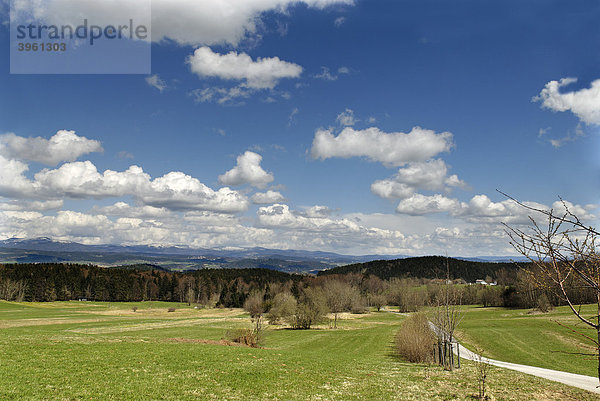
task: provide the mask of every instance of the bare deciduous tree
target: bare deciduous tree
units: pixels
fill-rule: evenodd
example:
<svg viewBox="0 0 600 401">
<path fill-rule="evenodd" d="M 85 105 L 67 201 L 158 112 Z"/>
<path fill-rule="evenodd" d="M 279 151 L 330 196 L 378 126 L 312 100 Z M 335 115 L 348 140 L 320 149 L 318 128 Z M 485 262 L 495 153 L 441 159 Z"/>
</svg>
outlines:
<svg viewBox="0 0 600 401">
<path fill-rule="evenodd" d="M 486 392 L 486 382 L 489 370 L 489 365 L 487 360 L 483 357 L 481 349 L 476 349 L 476 354 L 475 363 L 476 371 L 478 386 L 478 399 L 483 400 L 488 399 Z"/>
<path fill-rule="evenodd" d="M 22 281 L 15 281 L 7 278 L 3 278 L 5 279 L 0 280 L 0 299 L 4 299 L 9 301 L 13 301 L 22 302 L 25 296 L 26 284 Z"/>
<path fill-rule="evenodd" d="M 265 312 L 264 292 L 254 292 L 249 295 L 244 304 L 244 308 L 250 315 L 252 321 L 254 325 L 254 331 L 259 338 L 262 333 L 263 325 L 263 315 Z"/>
<path fill-rule="evenodd" d="M 375 306 L 378 312 L 386 305 L 387 301 L 387 296 L 384 294 L 389 287 L 389 283 L 383 280 L 376 276 L 372 275 L 363 280 L 362 286 L 365 291 L 367 301 L 369 306 Z"/>
<path fill-rule="evenodd" d="M 285 292 L 280 292 L 275 295 L 271 303 L 271 307 L 267 315 L 267 318 L 270 324 L 279 324 L 281 320 L 290 316 L 294 314 L 296 310 L 297 306 L 297 300 L 290 292 L 284 291 Z"/>
<path fill-rule="evenodd" d="M 295 329 L 310 329 L 312 325 L 323 320 L 328 312 L 327 301 L 322 289 L 318 287 L 310 287 L 303 289 L 296 307 L 294 314 L 288 317 L 288 323 Z"/>
<path fill-rule="evenodd" d="M 350 310 L 351 306 L 353 289 L 350 284 L 334 279 L 325 282 L 323 286 L 324 293 L 329 310 L 334 316 L 334 328 L 337 328 L 337 325 L 339 314 L 345 311 Z"/>
<path fill-rule="evenodd" d="M 442 357 L 440 358 L 443 362 L 444 368 L 451 370 L 454 368 L 454 361 L 452 351 L 452 346 L 455 331 L 464 316 L 464 313 L 461 308 L 461 292 L 456 290 L 450 280 L 448 260 L 446 260 L 447 277 L 444 284 L 436 297 L 433 311 L 432 322 L 437 327 L 436 331 L 441 348 Z"/>
<path fill-rule="evenodd" d="M 187 287 L 185 295 L 186 300 L 188 304 L 189 305 L 190 305 L 195 301 L 195 297 L 196 298 L 192 280 L 189 280 L 191 281 L 187 283 Z"/>
<path fill-rule="evenodd" d="M 387 301 L 387 297 L 382 293 L 378 294 L 369 294 L 368 300 L 369 300 L 370 305 L 375 307 L 376 308 L 378 312 L 386 305 Z"/>
<path fill-rule="evenodd" d="M 600 356 L 600 256 L 597 251 L 597 240 L 600 233 L 594 228 L 586 225 L 569 209 L 569 205 L 563 201 L 562 205 L 565 211 L 557 212 L 553 209 L 545 210 L 530 206 L 516 200 L 508 195 L 503 194 L 519 205 L 546 218 L 547 226 L 541 227 L 535 219 L 530 216 L 531 226 L 526 230 L 504 224 L 511 240 L 511 244 L 519 253 L 528 258 L 531 263 L 526 269 L 533 273 L 532 277 L 537 278 L 542 285 L 546 282 L 551 282 L 559 295 L 579 320 L 596 331 L 596 338 L 591 337 L 584 333 L 571 329 L 595 344 L 596 348 L 595 357 Z M 592 289 L 596 295 L 597 303 L 596 315 L 592 317 L 584 316 L 580 306 L 574 302 L 575 296 L 573 292 L 574 287 L 580 290 Z M 600 357 L 598 363 L 598 376 L 600 380 Z"/>
</svg>

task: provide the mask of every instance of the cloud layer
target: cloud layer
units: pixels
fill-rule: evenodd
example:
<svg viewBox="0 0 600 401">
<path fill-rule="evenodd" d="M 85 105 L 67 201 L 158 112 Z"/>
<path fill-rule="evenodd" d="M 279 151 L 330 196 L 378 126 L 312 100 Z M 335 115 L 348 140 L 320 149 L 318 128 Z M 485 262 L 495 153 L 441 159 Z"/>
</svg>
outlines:
<svg viewBox="0 0 600 401">
<path fill-rule="evenodd" d="M 249 204 L 248 198 L 238 192 L 225 187 L 215 191 L 202 183 L 197 179 L 181 172 L 170 172 L 160 177 L 153 179 L 138 166 L 133 165 L 124 171 L 106 170 L 100 173 L 91 161 L 80 161 L 65 163 L 55 169 L 45 168 L 35 174 L 33 180 L 26 177 L 25 173 L 30 166 L 19 160 L 9 159 L 0 155 L 0 196 L 9 198 L 42 200 L 79 199 L 98 199 L 116 197 L 131 196 L 143 204 L 177 210 L 206 210 L 233 213 L 245 211 Z M 47 149 L 47 159 L 52 161 L 72 157 L 86 153 L 82 148 L 65 153 L 63 146 L 53 146 L 53 142 L 35 138 L 35 143 L 44 145 L 38 147 Z M 247 164 L 243 158 L 242 163 L 242 177 L 252 181 L 253 185 L 269 182 L 269 176 L 258 166 L 259 170 L 253 169 L 252 160 Z M 68 133 L 69 143 L 89 144 L 89 140 L 77 136 L 70 131 L 60 131 Z M 10 135 L 11 143 L 21 143 L 29 139 Z M 96 141 L 92 141 L 95 147 L 101 146 Z M 28 157 L 35 157 L 37 153 L 32 156 L 28 153 Z"/>
<path fill-rule="evenodd" d="M 427 196 L 420 194 L 415 194 L 400 201 L 396 209 L 398 213 L 410 215 L 425 215 L 437 213 L 447 213 L 470 223 L 481 224 L 498 224 L 502 222 L 512 224 L 530 224 L 529 216 L 539 219 L 542 215 L 521 206 L 509 199 L 494 203 L 487 195 L 481 194 L 473 196 L 468 202 L 464 202 L 438 194 Z M 547 211 L 551 209 L 558 215 L 563 214 L 567 209 L 583 220 L 589 220 L 596 217 L 590 212 L 598 205 L 579 205 L 566 201 L 556 201 L 550 206 L 535 202 L 525 201 L 524 204 L 533 208 Z"/>
</svg>

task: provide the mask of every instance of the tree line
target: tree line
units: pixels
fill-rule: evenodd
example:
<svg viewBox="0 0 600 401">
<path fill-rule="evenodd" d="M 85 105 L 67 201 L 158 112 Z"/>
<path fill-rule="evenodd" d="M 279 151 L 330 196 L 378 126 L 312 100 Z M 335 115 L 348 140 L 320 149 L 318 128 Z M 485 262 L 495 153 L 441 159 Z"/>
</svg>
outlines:
<svg viewBox="0 0 600 401">
<path fill-rule="evenodd" d="M 214 306 L 218 304 L 227 307 L 242 307 L 245 299 L 252 290 L 268 288 L 271 284 L 291 282 L 290 286 L 302 279 L 299 275 L 289 274 L 267 269 L 203 269 L 185 273 L 171 272 L 146 267 L 106 268 L 92 265 L 51 263 L 0 265 L 0 299 L 38 302 L 75 300 L 82 299 L 101 301 L 161 301 L 184 302 Z"/>
<path fill-rule="evenodd" d="M 392 277 L 386 280 L 367 272 L 351 272 L 343 274 L 322 274 L 315 276 L 292 274 L 266 269 L 204 269 L 186 272 L 171 272 L 155 269 L 151 266 L 129 266 L 125 268 L 105 268 L 92 265 L 44 263 L 40 264 L 0 264 L 0 300 L 44 302 L 83 299 L 99 301 L 161 301 L 184 302 L 213 307 L 243 307 L 249 296 L 259 294 L 264 302 L 263 312 L 275 321 L 289 318 L 284 315 L 305 301 L 314 303 L 336 315 L 343 312 L 361 313 L 370 307 L 380 309 L 386 305 L 397 306 L 401 312 L 412 312 L 434 303 L 448 279 L 407 277 Z M 535 267 L 529 266 L 529 270 L 519 269 L 515 266 L 500 266 L 489 279 L 497 281 L 497 286 L 469 285 L 461 278 L 451 279 L 453 290 L 462 304 L 546 309 L 564 304 L 564 298 L 554 290 L 550 283 L 540 283 L 540 275 L 535 275 Z M 573 302 L 579 304 L 596 302 L 595 292 L 567 283 L 565 287 Z"/>
</svg>

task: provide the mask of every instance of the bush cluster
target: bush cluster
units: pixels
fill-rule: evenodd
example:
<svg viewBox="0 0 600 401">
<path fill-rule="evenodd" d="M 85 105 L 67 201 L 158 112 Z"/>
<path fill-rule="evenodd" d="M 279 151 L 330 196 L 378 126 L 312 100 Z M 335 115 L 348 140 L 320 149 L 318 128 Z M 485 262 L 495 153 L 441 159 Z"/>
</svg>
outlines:
<svg viewBox="0 0 600 401">
<path fill-rule="evenodd" d="M 409 317 L 404 321 L 396 335 L 395 344 L 398 355 L 410 362 L 421 363 L 432 362 L 434 345 L 436 342 L 436 337 L 429 325 L 427 317 L 424 313 L 415 313 Z"/>
<path fill-rule="evenodd" d="M 260 344 L 260 337 L 256 331 L 252 329 L 244 328 L 239 328 L 241 329 L 229 330 L 226 334 L 226 338 L 230 341 L 248 346 L 254 348 L 258 348 Z"/>
</svg>

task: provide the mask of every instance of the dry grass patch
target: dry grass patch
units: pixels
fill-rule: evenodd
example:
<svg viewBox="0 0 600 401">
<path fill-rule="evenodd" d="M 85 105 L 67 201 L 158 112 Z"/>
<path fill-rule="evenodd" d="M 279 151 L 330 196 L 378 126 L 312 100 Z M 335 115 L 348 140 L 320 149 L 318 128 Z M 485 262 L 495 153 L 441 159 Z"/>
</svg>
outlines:
<svg viewBox="0 0 600 401">
<path fill-rule="evenodd" d="M 0 321 L 0 329 L 3 329 L 19 327 L 36 326 L 49 325 L 72 324 L 86 323 L 95 322 L 106 322 L 106 319 L 82 319 L 60 318 L 45 318 L 41 319 L 24 319 L 8 320 Z"/>
<path fill-rule="evenodd" d="M 224 321 L 221 319 L 182 319 L 178 320 L 171 320 L 156 322 L 152 322 L 128 325 L 115 325 L 98 327 L 73 329 L 69 330 L 71 332 L 85 334 L 105 334 L 125 332 L 159 329 L 175 327 L 179 327 L 203 325 L 208 322 L 212 321 L 219 322 Z"/>
<path fill-rule="evenodd" d="M 174 319 L 185 317 L 222 318 L 238 316 L 244 314 L 243 309 L 201 309 L 183 308 L 177 309 L 173 312 L 168 312 L 168 309 L 164 308 L 138 308 L 135 312 L 130 309 L 112 309 L 100 311 L 83 311 L 86 313 L 97 315 L 123 317 L 156 317 Z"/>
<path fill-rule="evenodd" d="M 350 320 L 361 319 L 366 317 L 372 315 L 372 312 L 370 312 L 362 314 L 356 314 L 348 312 L 337 313 L 337 319 L 340 320 Z M 330 319 L 334 319 L 334 314 L 330 313 L 326 316 Z"/>
<path fill-rule="evenodd" d="M 596 347 L 589 342 L 580 341 L 575 338 L 563 335 L 563 334 L 555 332 L 545 331 L 543 334 L 554 338 L 565 344 L 578 348 L 582 349 L 582 352 L 588 352 L 593 353 L 597 351 Z"/>
<path fill-rule="evenodd" d="M 226 339 L 216 340 L 202 339 L 180 338 L 169 338 L 164 341 L 170 342 L 181 343 L 193 343 L 204 344 L 215 345 L 228 346 L 249 347 L 248 345 L 237 342 L 234 342 Z"/>
</svg>

